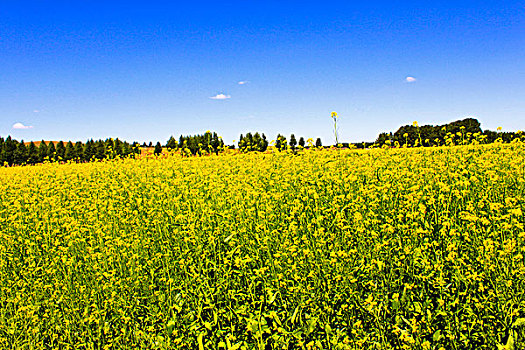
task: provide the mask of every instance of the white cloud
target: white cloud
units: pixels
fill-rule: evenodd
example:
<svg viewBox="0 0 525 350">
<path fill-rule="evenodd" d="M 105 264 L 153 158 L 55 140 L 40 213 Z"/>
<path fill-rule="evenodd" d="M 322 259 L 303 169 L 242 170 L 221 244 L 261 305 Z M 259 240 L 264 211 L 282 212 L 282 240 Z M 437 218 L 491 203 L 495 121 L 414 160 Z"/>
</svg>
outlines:
<svg viewBox="0 0 525 350">
<path fill-rule="evenodd" d="M 412 83 L 416 81 L 417 80 L 416 78 L 411 76 L 407 76 L 405 80 L 408 83 Z"/>
<path fill-rule="evenodd" d="M 32 113 L 38 113 L 41 111 L 36 109 L 32 111 L 34 112 Z"/>
<path fill-rule="evenodd" d="M 19 122 L 18 122 L 14 124 L 13 124 L 12 128 L 15 129 L 30 129 L 34 127 L 32 126 L 27 126 Z"/>
<path fill-rule="evenodd" d="M 218 100 L 222 100 L 229 99 L 232 97 L 230 95 L 226 95 L 226 94 L 221 93 L 219 94 L 218 94 L 214 96 L 210 97 L 210 99 Z"/>
<path fill-rule="evenodd" d="M 249 81 L 239 81 L 238 84 L 240 85 L 244 85 L 249 83 Z"/>
</svg>

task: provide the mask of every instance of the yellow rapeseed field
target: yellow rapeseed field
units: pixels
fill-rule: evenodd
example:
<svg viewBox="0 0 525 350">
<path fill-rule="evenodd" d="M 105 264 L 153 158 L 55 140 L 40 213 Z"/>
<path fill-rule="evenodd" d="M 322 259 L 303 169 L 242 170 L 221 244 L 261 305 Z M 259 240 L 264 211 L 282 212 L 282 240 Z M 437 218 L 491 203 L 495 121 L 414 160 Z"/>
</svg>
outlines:
<svg viewBox="0 0 525 350">
<path fill-rule="evenodd" d="M 77 164 L 48 164 L 0 169 L 0 348 L 35 349 L 130 349 L 134 348 L 167 349 L 494 349 L 499 346 L 524 348 L 525 334 L 521 326 L 525 313 L 525 206 L 525 145 L 519 143 L 430 148 L 355 150 L 304 150 L 295 155 L 284 152 L 256 153 L 184 158 L 178 155 Z"/>
</svg>

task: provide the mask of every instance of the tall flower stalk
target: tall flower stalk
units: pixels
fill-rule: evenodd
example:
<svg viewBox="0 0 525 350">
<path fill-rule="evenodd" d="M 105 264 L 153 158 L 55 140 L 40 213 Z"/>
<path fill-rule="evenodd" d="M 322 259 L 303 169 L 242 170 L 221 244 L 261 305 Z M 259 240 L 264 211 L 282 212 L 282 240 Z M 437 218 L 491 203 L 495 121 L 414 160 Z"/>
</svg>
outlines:
<svg viewBox="0 0 525 350">
<path fill-rule="evenodd" d="M 335 111 L 331 113 L 331 118 L 333 119 L 334 123 L 334 134 L 336 142 L 336 147 L 340 146 L 339 145 L 338 138 L 338 134 L 337 123 L 338 115 Z"/>
</svg>

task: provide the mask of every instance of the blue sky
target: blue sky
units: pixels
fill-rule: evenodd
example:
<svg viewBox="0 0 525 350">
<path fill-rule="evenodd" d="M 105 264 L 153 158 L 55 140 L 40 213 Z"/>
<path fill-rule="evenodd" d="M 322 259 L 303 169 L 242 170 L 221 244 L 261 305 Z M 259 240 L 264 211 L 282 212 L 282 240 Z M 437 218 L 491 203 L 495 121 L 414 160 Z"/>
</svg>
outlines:
<svg viewBox="0 0 525 350">
<path fill-rule="evenodd" d="M 247 130 L 265 132 L 270 140 L 278 133 L 323 139 L 325 144 L 333 143 L 330 112 L 337 111 L 340 117 L 340 140 L 354 142 L 374 139 L 380 131 L 392 131 L 415 120 L 422 124 L 440 124 L 473 115 L 481 121 L 482 128 L 512 130 L 525 129 L 525 6 L 523 1 L 420 1 L 416 2 L 286 1 L 200 1 L 196 2 L 130 1 L 26 1 L 2 0 L 0 7 L 0 135 L 27 140 L 80 140 L 116 137 L 130 141 L 166 141 L 170 135 L 193 134 L 215 129 L 229 143 Z"/>
</svg>

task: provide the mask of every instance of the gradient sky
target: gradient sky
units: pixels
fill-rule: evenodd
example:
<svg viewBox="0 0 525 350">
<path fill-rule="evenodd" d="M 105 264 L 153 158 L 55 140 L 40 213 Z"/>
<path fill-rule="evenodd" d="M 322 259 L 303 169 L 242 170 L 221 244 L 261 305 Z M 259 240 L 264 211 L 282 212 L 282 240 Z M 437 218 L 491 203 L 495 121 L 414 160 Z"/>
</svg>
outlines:
<svg viewBox="0 0 525 350">
<path fill-rule="evenodd" d="M 116 137 L 130 141 L 166 141 L 170 135 L 193 134 L 215 129 L 229 143 L 247 130 L 265 132 L 270 140 L 278 133 L 323 139 L 324 144 L 334 143 L 330 112 L 337 111 L 340 117 L 340 140 L 344 142 L 373 141 L 380 131 L 395 131 L 399 126 L 417 121 L 421 124 L 439 124 L 471 116 L 479 118 L 483 129 L 525 130 L 525 3 L 521 1 L 424 1 L 411 2 L 373 1 L 355 3 L 351 1 L 154 1 L 25 1 L 1 0 L 0 5 L 0 135 L 26 140 L 80 140 Z M 215 96 L 231 98 L 211 99 Z"/>
</svg>

